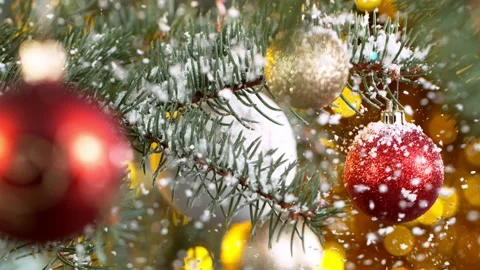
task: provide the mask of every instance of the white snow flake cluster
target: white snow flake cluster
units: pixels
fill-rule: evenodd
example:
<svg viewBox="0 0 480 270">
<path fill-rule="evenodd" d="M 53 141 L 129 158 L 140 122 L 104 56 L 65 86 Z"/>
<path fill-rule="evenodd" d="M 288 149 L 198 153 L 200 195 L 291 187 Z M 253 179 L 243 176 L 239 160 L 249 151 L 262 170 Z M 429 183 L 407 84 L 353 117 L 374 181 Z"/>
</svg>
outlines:
<svg viewBox="0 0 480 270">
<path fill-rule="evenodd" d="M 431 46 L 417 47 L 410 47 L 405 45 L 410 41 L 406 37 L 407 33 L 393 31 L 393 26 L 400 28 L 400 25 L 395 25 L 394 21 L 388 26 L 378 24 L 372 27 L 370 24 L 370 17 L 369 13 L 361 15 L 354 15 L 350 13 L 342 13 L 334 15 L 330 15 L 324 14 L 314 6 L 310 12 L 311 18 L 317 20 L 321 28 L 325 28 L 329 29 L 337 27 L 348 27 L 352 25 L 357 25 L 359 32 L 351 31 L 350 35 L 346 37 L 345 49 L 351 60 L 351 64 L 370 64 L 377 63 L 382 66 L 384 74 L 390 74 L 394 76 L 399 76 L 405 71 L 410 72 L 412 68 L 417 68 L 421 71 L 425 71 L 430 68 L 424 63 L 430 52 Z M 424 78 L 420 78 L 415 81 L 426 90 L 437 90 L 440 88 Z M 358 87 L 361 82 L 353 78 L 353 90 L 358 91 Z M 411 63 L 417 63 L 415 67 Z"/>
<path fill-rule="evenodd" d="M 404 156 L 408 153 L 407 148 L 402 146 L 402 138 L 404 134 L 412 132 L 423 133 L 423 131 L 421 127 L 411 123 L 406 123 L 402 125 L 394 125 L 386 124 L 382 122 L 373 122 L 368 125 L 368 127 L 360 131 L 355 138 L 355 140 L 359 145 L 363 145 L 368 142 L 370 143 L 374 141 L 379 138 L 378 142 L 378 146 L 382 145 L 393 146 L 393 149 L 399 151 L 403 151 Z M 424 149 L 426 152 L 431 151 L 436 151 L 440 153 L 441 149 L 435 146 L 435 149 Z"/>
</svg>

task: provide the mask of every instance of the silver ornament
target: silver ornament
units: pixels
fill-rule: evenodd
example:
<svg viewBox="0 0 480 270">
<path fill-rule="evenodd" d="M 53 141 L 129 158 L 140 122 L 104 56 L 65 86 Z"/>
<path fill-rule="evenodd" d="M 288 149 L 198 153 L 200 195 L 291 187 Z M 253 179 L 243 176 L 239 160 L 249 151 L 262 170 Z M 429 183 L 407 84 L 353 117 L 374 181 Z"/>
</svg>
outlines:
<svg viewBox="0 0 480 270">
<path fill-rule="evenodd" d="M 306 32 L 297 31 L 290 35 L 284 34 L 277 39 L 269 48 L 267 52 L 267 60 L 265 70 L 265 75 L 268 83 L 273 93 L 294 107 L 302 109 L 313 108 L 321 108 L 329 105 L 339 96 L 346 85 L 349 73 L 350 63 L 345 49 L 335 31 L 327 30 L 323 28 Z"/>
<path fill-rule="evenodd" d="M 304 242 L 302 245 L 302 241 L 297 235 L 293 240 L 292 253 L 290 247 L 292 239 L 291 234 L 294 226 L 288 225 L 282 231 L 280 237 L 277 242 L 277 237 L 281 226 L 278 226 L 273 237 L 271 250 L 268 246 L 269 240 L 269 225 L 268 223 L 256 229 L 256 233 L 245 248 L 243 254 L 241 263 L 242 269 L 271 269 L 279 270 L 302 269 L 309 270 L 320 269 L 323 255 L 323 249 L 317 236 L 306 226 L 304 234 Z"/>
</svg>

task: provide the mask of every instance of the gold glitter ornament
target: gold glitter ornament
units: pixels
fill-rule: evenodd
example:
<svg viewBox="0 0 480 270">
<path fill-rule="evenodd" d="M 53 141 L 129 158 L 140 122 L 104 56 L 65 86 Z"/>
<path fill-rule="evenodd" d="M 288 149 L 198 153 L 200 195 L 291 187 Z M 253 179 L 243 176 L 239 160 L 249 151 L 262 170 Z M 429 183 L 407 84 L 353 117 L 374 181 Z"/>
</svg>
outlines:
<svg viewBox="0 0 480 270">
<path fill-rule="evenodd" d="M 298 31 L 291 33 L 281 33 L 280 35 L 268 49 L 266 58 L 265 75 L 268 84 L 272 91 L 277 97 L 281 98 L 292 106 L 299 109 L 320 108 L 330 105 L 341 93 L 345 86 L 348 78 L 350 65 L 345 48 L 335 32 L 330 30 L 322 29 L 313 29 L 315 30 L 304 32 Z"/>
</svg>

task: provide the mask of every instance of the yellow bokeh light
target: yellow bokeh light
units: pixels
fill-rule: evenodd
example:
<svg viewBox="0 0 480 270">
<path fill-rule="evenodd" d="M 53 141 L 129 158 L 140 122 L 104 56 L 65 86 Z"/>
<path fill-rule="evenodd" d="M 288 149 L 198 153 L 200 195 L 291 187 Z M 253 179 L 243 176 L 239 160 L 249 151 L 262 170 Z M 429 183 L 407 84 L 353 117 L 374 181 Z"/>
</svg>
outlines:
<svg viewBox="0 0 480 270">
<path fill-rule="evenodd" d="M 197 246 L 187 250 L 187 253 L 185 258 L 184 259 L 184 270 L 209 270 L 213 269 L 213 261 L 211 256 L 209 252 L 205 247 L 201 246 Z"/>
<path fill-rule="evenodd" d="M 419 221 L 418 223 L 418 219 L 413 219 L 415 220 L 412 220 L 408 222 L 402 223 L 403 226 L 413 227 L 417 225 L 418 225 Z"/>
<path fill-rule="evenodd" d="M 443 212 L 442 216 L 445 218 L 449 218 L 454 216 L 456 213 L 458 209 L 459 205 L 459 200 L 458 195 L 455 189 L 453 188 L 443 187 L 440 193 L 440 194 L 439 198 L 443 205 Z"/>
<path fill-rule="evenodd" d="M 467 144 L 466 148 L 465 149 L 465 156 L 468 162 L 476 166 L 480 166 L 480 138 L 477 138 L 477 139 Z"/>
<path fill-rule="evenodd" d="M 328 242 L 325 246 L 324 253 L 322 259 L 322 264 L 321 262 L 322 268 L 320 269 L 329 270 L 341 270 L 345 269 L 345 251 L 342 246 L 337 243 L 333 242 Z"/>
<path fill-rule="evenodd" d="M 427 127 L 427 132 L 435 143 L 441 143 L 445 145 L 453 143 L 456 139 L 458 134 L 457 123 L 456 119 L 452 116 L 447 114 L 435 114 L 430 120 Z"/>
<path fill-rule="evenodd" d="M 139 169 L 137 165 L 135 163 L 131 162 L 128 163 L 127 172 L 129 173 L 130 183 L 130 189 L 135 189 L 141 183 L 141 179 L 139 176 L 138 169 Z"/>
<path fill-rule="evenodd" d="M 244 222 L 232 225 L 231 227 L 224 236 L 222 241 L 221 252 L 221 261 L 225 268 L 236 268 L 240 263 L 244 249 L 246 245 L 250 235 L 252 227 L 250 221 L 246 221 L 248 222 Z"/>
<path fill-rule="evenodd" d="M 334 113 L 339 114 L 346 118 L 349 117 L 353 116 L 357 113 L 342 99 L 342 97 L 338 97 L 332 104 L 332 109 Z M 346 100 L 358 110 L 359 110 L 361 106 L 362 100 L 361 96 L 359 94 L 352 91 L 347 87 L 345 87 L 342 93 L 343 96 Z"/>
<path fill-rule="evenodd" d="M 175 226 L 184 226 L 188 224 L 189 220 L 188 216 L 185 215 L 181 213 L 174 209 L 171 213 L 171 215 L 172 221 Z M 173 204 L 172 206 L 174 206 Z"/>
<path fill-rule="evenodd" d="M 466 183 L 466 187 L 463 191 L 465 197 L 468 202 L 474 206 L 480 207 L 480 175 L 473 175 L 468 177 Z"/>
<path fill-rule="evenodd" d="M 152 172 L 156 172 L 156 171 L 158 168 L 160 161 L 162 157 L 162 154 L 160 153 L 153 153 L 155 154 L 151 154 L 149 159 L 150 163 L 150 167 Z"/>
<path fill-rule="evenodd" d="M 355 0 L 355 4 L 358 10 L 363 11 L 367 11 L 369 12 L 373 11 L 377 8 L 379 8 L 382 2 L 382 0 Z"/>
<path fill-rule="evenodd" d="M 455 248 L 457 237 L 457 229 L 453 226 L 445 226 L 442 230 L 442 231 L 435 233 L 435 238 L 432 240 L 436 243 L 438 243 L 438 245 L 436 245 L 436 250 L 439 256 L 447 257 L 451 256 Z"/>
<path fill-rule="evenodd" d="M 151 172 L 156 172 L 160 163 L 160 161 L 162 158 L 163 153 L 152 153 L 149 158 L 150 168 Z M 156 149 L 157 147 L 157 143 L 152 143 L 151 147 L 152 149 Z"/>
<path fill-rule="evenodd" d="M 266 57 L 266 61 L 264 69 L 265 77 L 268 82 L 272 77 L 272 68 L 275 64 L 275 48 L 272 46 L 270 46 L 267 50 Z"/>
<path fill-rule="evenodd" d="M 410 230 L 403 226 L 394 226 L 392 232 L 386 235 L 383 241 L 384 246 L 387 251 L 391 254 L 395 256 L 402 256 L 406 255 L 410 253 L 413 247 L 414 243 L 414 238 Z"/>
<path fill-rule="evenodd" d="M 176 119 L 178 116 L 178 111 L 174 111 L 173 115 L 173 119 Z M 172 118 L 171 115 L 171 113 L 170 112 L 166 112 L 166 118 L 168 119 Z"/>
<path fill-rule="evenodd" d="M 443 204 L 440 198 L 437 198 L 437 199 L 430 209 L 425 213 L 421 216 L 417 218 L 417 221 L 422 224 L 425 225 L 429 226 L 434 224 L 439 221 L 443 214 Z"/>
<path fill-rule="evenodd" d="M 334 140 L 324 138 L 320 138 L 319 140 L 321 144 L 327 147 L 334 149 L 336 148 L 336 144 L 332 141 Z"/>
<path fill-rule="evenodd" d="M 392 18 L 395 18 L 397 14 L 397 9 L 396 0 L 383 0 L 380 6 L 379 7 L 379 14 L 383 15 L 383 14 L 387 15 Z"/>
</svg>

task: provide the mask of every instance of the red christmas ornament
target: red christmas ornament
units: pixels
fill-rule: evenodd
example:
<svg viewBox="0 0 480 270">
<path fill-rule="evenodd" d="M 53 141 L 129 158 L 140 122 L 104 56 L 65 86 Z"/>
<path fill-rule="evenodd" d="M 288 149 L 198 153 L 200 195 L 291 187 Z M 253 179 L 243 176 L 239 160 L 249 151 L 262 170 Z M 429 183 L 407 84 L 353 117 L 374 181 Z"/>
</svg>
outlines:
<svg viewBox="0 0 480 270">
<path fill-rule="evenodd" d="M 357 135 L 354 142 L 350 148 L 346 161 L 344 175 L 344 182 L 350 198 L 357 207 L 368 215 L 386 223 L 399 223 L 411 221 L 426 212 L 433 204 L 437 198 L 444 179 L 444 167 L 440 152 L 432 140 L 423 133 L 420 127 L 405 122 L 403 112 L 390 110 L 383 113 L 383 122 L 371 123 Z"/>
<path fill-rule="evenodd" d="M 0 97 L 0 233 L 20 239 L 40 242 L 59 239 L 81 232 L 86 225 L 93 222 L 111 205 L 119 188 L 124 169 L 124 161 L 130 158 L 131 152 L 127 141 L 111 118 L 98 107 L 89 104 L 58 84 L 44 84 L 33 86 L 25 86 L 18 91 L 11 91 Z"/>
</svg>

